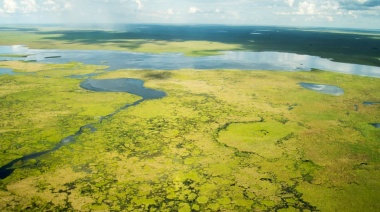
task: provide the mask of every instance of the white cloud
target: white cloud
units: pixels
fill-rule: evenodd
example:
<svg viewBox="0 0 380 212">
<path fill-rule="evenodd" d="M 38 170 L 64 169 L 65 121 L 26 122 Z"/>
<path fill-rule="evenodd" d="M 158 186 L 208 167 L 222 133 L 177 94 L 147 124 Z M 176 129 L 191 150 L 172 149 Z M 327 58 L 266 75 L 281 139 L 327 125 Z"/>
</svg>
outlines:
<svg viewBox="0 0 380 212">
<path fill-rule="evenodd" d="M 321 9 L 326 11 L 330 11 L 334 13 L 339 10 L 340 10 L 340 6 L 339 3 L 331 1 L 327 1 L 325 2 L 321 5 Z"/>
<path fill-rule="evenodd" d="M 4 0 L 3 5 L 3 11 L 6 13 L 15 13 L 18 7 L 16 2 L 13 0 Z"/>
<path fill-rule="evenodd" d="M 168 16 L 169 15 L 173 15 L 174 13 L 174 12 L 170 7 L 167 11 Z"/>
<path fill-rule="evenodd" d="M 72 8 L 72 4 L 70 2 L 66 2 L 64 5 L 64 9 L 71 9 Z"/>
<path fill-rule="evenodd" d="M 38 7 L 35 1 L 36 0 L 22 0 L 20 3 L 21 7 L 20 8 L 22 13 L 34 13 L 38 11 Z"/>
<path fill-rule="evenodd" d="M 40 7 L 41 10 L 44 11 L 56 11 L 60 9 L 60 7 L 57 3 L 52 0 L 48 0 L 44 2 L 43 3 Z"/>
<path fill-rule="evenodd" d="M 306 1 L 302 2 L 300 2 L 298 8 L 298 14 L 304 15 L 302 14 L 312 15 L 316 13 L 316 7 L 314 3 Z"/>
<path fill-rule="evenodd" d="M 138 10 L 140 10 L 144 7 L 143 6 L 141 2 L 141 0 L 135 0 L 136 4 L 137 2 Z"/>
<path fill-rule="evenodd" d="M 293 7 L 294 4 L 294 0 L 285 0 L 286 3 L 291 7 Z"/>
<path fill-rule="evenodd" d="M 123 6 L 117 3 L 119 3 L 124 4 L 122 3 L 127 3 L 128 5 L 132 2 L 134 2 L 137 6 L 137 10 L 142 10 L 144 6 L 141 1 L 142 0 L 119 0 L 118 2 L 115 0 L 105 0 L 106 1 L 110 4 L 107 4 L 103 5 L 107 8 L 112 7 L 118 7 Z"/>
<path fill-rule="evenodd" d="M 200 10 L 196 7 L 190 7 L 188 11 L 188 13 L 193 14 L 198 13 Z"/>
<path fill-rule="evenodd" d="M 339 6 L 338 2 L 331 0 L 318 1 L 316 0 L 304 0 L 299 2 L 293 11 L 287 11 L 283 10 L 273 13 L 279 15 L 285 15 L 291 17 L 293 21 L 299 22 L 310 23 L 320 23 L 333 22 L 337 16 L 342 16 L 347 15 L 347 12 L 342 11 Z"/>
<path fill-rule="evenodd" d="M 174 0 L 0 0 L 0 23 L 8 23 L 27 22 L 32 19 L 42 23 L 51 21 L 59 23 L 100 22 L 131 23 L 150 23 L 154 22 L 171 23 L 210 23 L 252 25 L 258 24 L 273 25 L 291 24 L 298 25 L 323 25 L 327 22 L 330 26 L 342 24 L 347 25 L 355 24 L 361 27 L 365 24 L 371 28 L 378 27 L 374 24 L 368 24 L 378 22 L 380 14 L 380 0 L 238 0 L 234 1 L 222 0 L 203 1 L 199 0 L 186 0 L 182 1 Z"/>
<path fill-rule="evenodd" d="M 52 0 L 48 0 L 42 3 L 45 5 L 52 5 L 57 4 Z"/>
</svg>

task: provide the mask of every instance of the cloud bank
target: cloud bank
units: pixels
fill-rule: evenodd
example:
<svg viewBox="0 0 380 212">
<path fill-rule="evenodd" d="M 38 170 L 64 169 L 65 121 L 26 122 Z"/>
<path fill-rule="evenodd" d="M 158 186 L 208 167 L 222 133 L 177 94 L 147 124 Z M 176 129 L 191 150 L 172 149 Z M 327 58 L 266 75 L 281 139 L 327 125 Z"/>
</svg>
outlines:
<svg viewBox="0 0 380 212">
<path fill-rule="evenodd" d="M 304 26 L 322 26 L 364 28 L 376 28 L 380 19 L 380 0 L 254 0 L 237 0 L 233 1 L 221 0 L 206 1 L 194 0 L 79 0 L 0 0 L 0 23 L 125 23 L 135 23 L 202 24 L 256 25 L 281 25 Z"/>
</svg>

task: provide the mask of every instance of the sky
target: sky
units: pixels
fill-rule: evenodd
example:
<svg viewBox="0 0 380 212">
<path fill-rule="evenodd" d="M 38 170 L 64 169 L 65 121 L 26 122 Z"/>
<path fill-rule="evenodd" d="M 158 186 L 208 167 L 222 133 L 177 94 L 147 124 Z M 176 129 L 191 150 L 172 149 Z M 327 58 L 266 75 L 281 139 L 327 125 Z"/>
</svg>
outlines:
<svg viewBox="0 0 380 212">
<path fill-rule="evenodd" d="M 320 27 L 363 28 L 380 29 L 380 0 L 232 0 L 115 0 L 0 0 L 0 24 L 82 24 L 88 23 L 109 24 L 124 24 L 147 23 L 170 24 L 209 24 L 287 26 Z"/>
</svg>

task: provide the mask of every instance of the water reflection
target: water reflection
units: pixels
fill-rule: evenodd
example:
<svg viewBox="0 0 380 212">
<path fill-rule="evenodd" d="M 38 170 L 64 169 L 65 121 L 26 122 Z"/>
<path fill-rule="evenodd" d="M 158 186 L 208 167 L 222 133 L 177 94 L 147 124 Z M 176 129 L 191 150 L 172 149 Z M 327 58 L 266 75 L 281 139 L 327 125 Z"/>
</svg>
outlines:
<svg viewBox="0 0 380 212">
<path fill-rule="evenodd" d="M 29 50 L 28 48 L 22 45 L 14 45 L 10 46 L 0 46 L 0 54 L 10 54 L 12 53 L 17 54 L 25 52 Z"/>
<path fill-rule="evenodd" d="M 256 52 L 234 51 L 225 51 L 222 55 L 214 56 L 192 57 L 187 57 L 179 53 L 167 53 L 161 54 L 139 53 L 116 51 L 78 50 L 45 50 L 31 49 L 21 46 L 0 46 L 0 60 L 16 60 L 35 61 L 47 63 L 65 63 L 74 61 L 89 64 L 102 65 L 106 64 L 109 66 L 108 70 L 127 69 L 153 69 L 170 70 L 186 68 L 203 69 L 232 69 L 255 70 L 253 69 L 268 70 L 297 71 L 308 71 L 312 69 L 319 69 L 350 74 L 376 77 L 380 77 L 380 67 L 335 62 L 330 60 L 314 56 L 277 52 Z M 2 57 L 1 54 L 19 54 L 28 55 L 24 58 L 18 58 Z"/>
</svg>

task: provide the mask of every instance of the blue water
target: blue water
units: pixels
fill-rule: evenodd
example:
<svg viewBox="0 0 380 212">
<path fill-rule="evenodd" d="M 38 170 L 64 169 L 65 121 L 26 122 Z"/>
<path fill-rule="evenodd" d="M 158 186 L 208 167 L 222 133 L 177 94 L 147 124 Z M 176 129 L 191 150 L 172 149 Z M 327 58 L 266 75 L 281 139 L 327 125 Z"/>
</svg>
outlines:
<svg viewBox="0 0 380 212">
<path fill-rule="evenodd" d="M 0 75 L 3 74 L 13 75 L 14 73 L 12 69 L 6 68 L 0 68 Z"/>
<path fill-rule="evenodd" d="M 301 82 L 300 85 L 301 86 L 304 88 L 315 91 L 320 93 L 332 95 L 337 96 L 343 95 L 344 94 L 344 90 L 336 86 L 320 84 L 309 83 Z"/>
<path fill-rule="evenodd" d="M 144 87 L 144 81 L 138 79 L 124 78 L 119 78 L 115 79 L 88 79 L 80 84 L 81 87 L 85 89 L 100 92 L 127 92 L 136 95 L 140 96 L 144 99 L 156 99 L 164 97 L 166 94 L 165 92 Z"/>
<path fill-rule="evenodd" d="M 307 55 L 301 55 L 292 53 L 270 52 L 224 51 L 222 55 L 213 56 L 191 57 L 187 57 L 180 53 L 166 53 L 158 54 L 115 51 L 83 50 L 52 50 L 30 49 L 24 46 L 18 45 L 13 46 L 0 46 L 0 54 L 18 54 L 29 55 L 24 58 L 0 57 L 0 60 L 14 60 L 35 61 L 45 63 L 66 63 L 75 61 L 87 64 L 102 65 L 109 65 L 108 70 L 127 69 L 144 69 L 175 70 L 188 68 L 195 69 L 224 69 L 261 70 L 300 71 L 309 71 L 312 69 L 318 69 L 335 72 L 358 75 L 376 77 L 380 77 L 380 67 L 335 62 L 328 59 Z"/>
</svg>

